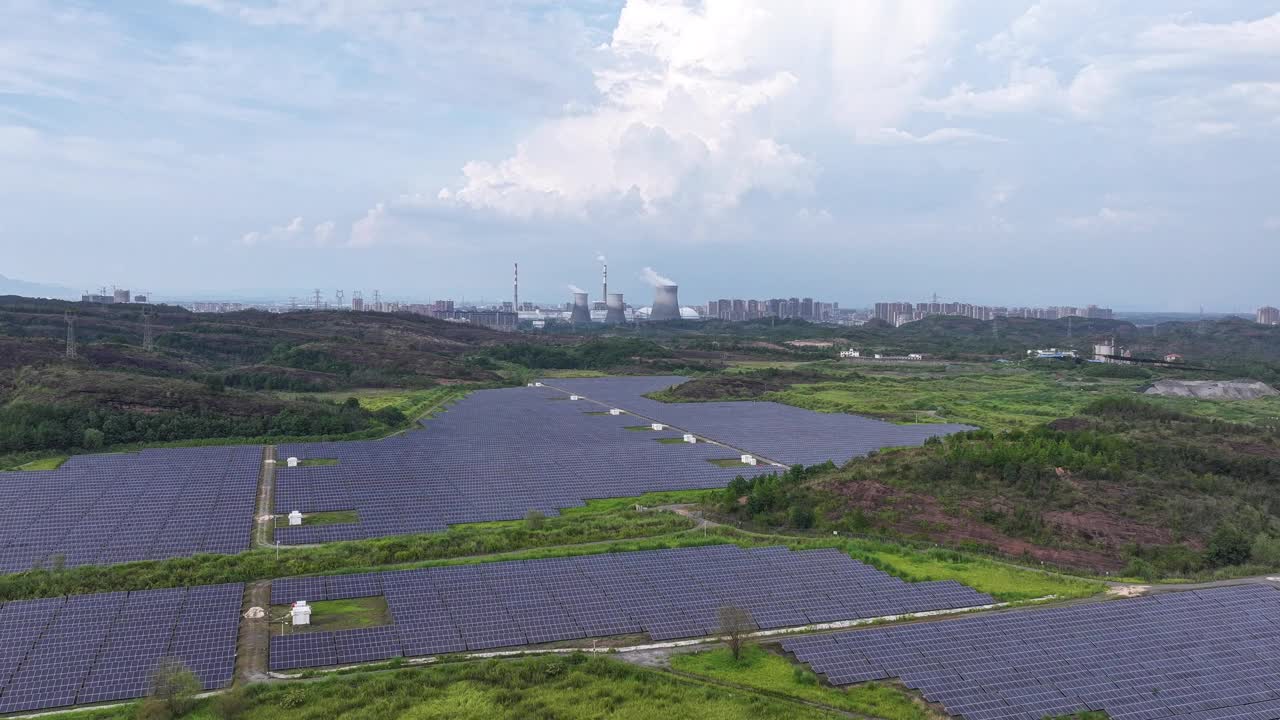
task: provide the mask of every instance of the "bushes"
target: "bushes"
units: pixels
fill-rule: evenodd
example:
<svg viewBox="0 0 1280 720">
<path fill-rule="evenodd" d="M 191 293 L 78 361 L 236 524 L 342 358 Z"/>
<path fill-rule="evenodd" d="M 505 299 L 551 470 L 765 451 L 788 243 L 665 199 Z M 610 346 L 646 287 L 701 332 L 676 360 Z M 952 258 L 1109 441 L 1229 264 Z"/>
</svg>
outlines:
<svg viewBox="0 0 1280 720">
<path fill-rule="evenodd" d="M 665 348 L 651 341 L 631 338 L 607 338 L 589 341 L 577 346 L 557 346 L 522 343 L 509 343 L 486 349 L 485 354 L 476 357 L 515 363 L 531 369 L 556 369 L 601 370 L 632 364 L 634 358 L 669 358 L 673 355 Z"/>
<path fill-rule="evenodd" d="M 306 402 L 283 406 L 255 406 L 238 416 L 207 407 L 194 399 L 191 405 L 180 410 L 152 413 L 105 408 L 87 409 L 71 404 L 16 403 L 0 408 L 0 452 L 52 451 L 77 449 L 96 450 L 111 446 L 160 443 L 209 438 L 247 438 L 345 435 L 383 425 L 398 426 L 405 421 L 403 413 L 393 408 L 384 408 L 374 413 L 363 410 L 357 405 L 337 406 L 320 402 Z"/>
</svg>

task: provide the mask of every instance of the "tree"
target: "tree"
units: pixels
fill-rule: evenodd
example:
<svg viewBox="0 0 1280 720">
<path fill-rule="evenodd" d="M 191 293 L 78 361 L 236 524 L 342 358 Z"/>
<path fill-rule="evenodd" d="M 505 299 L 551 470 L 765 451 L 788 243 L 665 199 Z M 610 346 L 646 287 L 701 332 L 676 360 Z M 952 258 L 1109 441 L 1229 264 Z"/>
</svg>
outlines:
<svg viewBox="0 0 1280 720">
<path fill-rule="evenodd" d="M 85 449 L 99 449 L 103 447 L 105 439 L 104 433 L 100 430 L 93 428 L 88 428 L 84 430 L 82 444 Z"/>
<path fill-rule="evenodd" d="M 526 513 L 525 520 L 526 528 L 530 530 L 537 530 L 542 528 L 545 522 L 545 515 L 540 511 L 535 509 L 531 509 Z"/>
<path fill-rule="evenodd" d="M 148 718 L 174 717 L 183 715 L 194 706 L 197 694 L 202 690 L 202 685 L 191 670 L 176 658 L 169 657 L 161 659 L 152 675 L 152 696 L 140 709 L 140 714 Z"/>
<path fill-rule="evenodd" d="M 1206 559 L 1212 567 L 1221 567 L 1244 564 L 1249 561 L 1253 544 L 1250 538 L 1238 528 L 1231 524 L 1225 523 L 1217 528 L 1209 540 L 1206 553 Z"/>
<path fill-rule="evenodd" d="M 743 608 L 731 605 L 721 606 L 718 611 L 719 629 L 734 658 L 735 662 L 741 659 L 741 653 L 745 640 L 745 636 L 757 629 L 756 625 L 749 611 Z"/>
</svg>

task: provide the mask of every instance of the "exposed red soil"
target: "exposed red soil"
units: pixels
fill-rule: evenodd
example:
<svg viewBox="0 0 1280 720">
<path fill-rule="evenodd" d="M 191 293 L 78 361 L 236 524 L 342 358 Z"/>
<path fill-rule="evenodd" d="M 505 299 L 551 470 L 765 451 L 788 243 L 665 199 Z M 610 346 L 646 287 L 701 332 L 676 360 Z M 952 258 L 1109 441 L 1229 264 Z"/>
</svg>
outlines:
<svg viewBox="0 0 1280 720">
<path fill-rule="evenodd" d="M 1099 571 L 1116 571 L 1124 568 L 1120 548 L 1129 542 L 1148 545 L 1171 544 L 1174 540 L 1169 530 L 1138 523 L 1099 511 L 1055 511 L 1044 513 L 1043 520 L 1067 547 L 1049 547 L 1004 534 L 996 528 L 971 517 L 988 508 L 1007 513 L 1013 510 L 1000 500 L 963 503 L 958 513 L 948 513 L 935 498 L 872 481 L 841 482 L 827 485 L 829 492 L 843 499 L 848 509 L 860 508 L 870 515 L 891 508 L 898 517 L 887 529 L 907 536 L 924 537 L 944 545 L 976 544 L 989 547 L 1001 554 L 1062 566 Z"/>
</svg>

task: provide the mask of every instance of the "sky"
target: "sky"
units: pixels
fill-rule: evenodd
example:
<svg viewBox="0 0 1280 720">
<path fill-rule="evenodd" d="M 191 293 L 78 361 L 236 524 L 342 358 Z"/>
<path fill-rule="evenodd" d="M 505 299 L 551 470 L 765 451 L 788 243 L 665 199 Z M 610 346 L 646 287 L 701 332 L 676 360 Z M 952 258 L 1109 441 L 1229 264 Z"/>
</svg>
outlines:
<svg viewBox="0 0 1280 720">
<path fill-rule="evenodd" d="M 685 305 L 722 297 L 811 296 L 853 306 L 884 300 L 942 299 L 1018 305 L 1087 304 L 1149 310 L 1243 310 L 1280 300 L 1280 0 L 572 0 L 189 0 L 123 3 L 8 0 L 0 4 L 0 274 L 83 289 L 114 285 L 166 295 L 298 294 L 312 288 L 416 299 L 509 298 L 513 262 L 520 262 L 522 300 L 564 301 L 572 284 L 599 291 L 599 256 L 608 257 L 611 287 L 639 305 L 650 297 L 645 267 L 679 282 Z"/>
</svg>

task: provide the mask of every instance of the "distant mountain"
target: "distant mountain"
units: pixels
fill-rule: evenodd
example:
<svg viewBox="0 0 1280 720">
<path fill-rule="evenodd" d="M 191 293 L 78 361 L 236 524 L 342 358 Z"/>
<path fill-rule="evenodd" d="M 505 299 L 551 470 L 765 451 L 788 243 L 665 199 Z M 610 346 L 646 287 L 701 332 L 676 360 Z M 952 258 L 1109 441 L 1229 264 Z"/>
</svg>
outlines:
<svg viewBox="0 0 1280 720">
<path fill-rule="evenodd" d="M 30 297 L 76 300 L 80 299 L 80 293 L 68 287 L 50 284 L 38 283 L 9 278 L 0 274 L 0 295 L 16 295 Z"/>
</svg>

